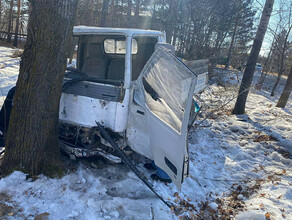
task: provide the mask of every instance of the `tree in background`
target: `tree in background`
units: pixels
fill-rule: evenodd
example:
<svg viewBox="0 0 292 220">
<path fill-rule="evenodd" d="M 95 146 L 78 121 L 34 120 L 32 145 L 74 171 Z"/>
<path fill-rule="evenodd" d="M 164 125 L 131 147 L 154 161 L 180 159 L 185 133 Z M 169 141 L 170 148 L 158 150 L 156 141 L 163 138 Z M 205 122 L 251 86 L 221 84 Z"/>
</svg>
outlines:
<svg viewBox="0 0 292 220">
<path fill-rule="evenodd" d="M 228 52 L 227 60 L 226 62 L 225 69 L 228 69 L 229 68 L 232 54 L 234 45 L 235 37 L 237 33 L 238 24 L 240 16 L 242 12 L 240 9 L 237 13 L 235 21 L 234 28 L 232 34 L 231 40 Z"/>
<path fill-rule="evenodd" d="M 277 16 L 276 23 L 269 28 L 269 32 L 272 37 L 272 42 L 267 56 L 262 63 L 263 65 L 263 70 L 259 81 L 256 86 L 256 89 L 261 89 L 268 73 L 269 72 L 278 74 L 276 81 L 271 92 L 271 95 L 274 96 L 277 87 L 283 74 L 287 74 L 290 68 L 290 64 L 289 57 L 291 54 L 292 49 L 290 45 L 292 42 L 289 41 L 291 34 L 292 22 L 291 18 L 292 6 L 292 1 L 288 2 L 284 0 L 279 0 L 277 3 L 279 9 L 275 15 Z M 271 82 L 266 82 L 266 85 L 269 85 L 273 82 L 269 81 Z"/>
<path fill-rule="evenodd" d="M 244 114 L 247 97 L 249 92 L 253 77 L 257 60 L 261 49 L 262 44 L 267 28 L 273 8 L 274 2 L 274 0 L 266 0 L 266 1 L 262 14 L 260 22 L 254 41 L 251 52 L 249 56 L 240 87 L 237 99 L 235 105 L 235 106 L 232 112 L 234 114 Z"/>
<path fill-rule="evenodd" d="M 17 16 L 16 21 L 15 34 L 13 44 L 13 46 L 17 47 L 18 43 L 18 39 L 19 25 L 20 21 L 21 5 L 21 0 L 18 0 L 17 7 Z"/>
<path fill-rule="evenodd" d="M 13 13 L 14 1 L 12 0 L 10 0 L 9 16 L 8 19 L 8 27 L 7 42 L 10 43 L 11 41 L 11 32 L 13 24 Z"/>
<path fill-rule="evenodd" d="M 2 18 L 2 0 L 0 0 L 0 22 Z"/>
<path fill-rule="evenodd" d="M 78 7 L 76 24 L 81 25 L 92 25 L 91 21 L 94 21 L 93 25 L 105 27 L 139 28 L 166 31 L 167 42 L 171 43 L 176 47 L 178 56 L 188 59 L 195 59 L 208 58 L 216 63 L 220 59 L 217 57 L 223 57 L 228 55 L 224 52 L 228 46 L 234 32 L 234 25 L 237 24 L 237 30 L 234 36 L 234 42 L 231 47 L 236 49 L 236 54 L 246 55 L 247 45 L 254 36 L 253 24 L 255 16 L 255 11 L 252 5 L 252 0 L 155 0 L 151 1 L 145 0 L 94 0 L 94 6 L 87 7 L 92 4 L 92 0 L 79 0 L 79 7 Z M 94 18 L 90 18 L 92 13 Z M 93 7 L 94 13 L 91 12 Z M 234 21 L 239 17 L 237 22 Z M 238 11 L 241 11 L 238 16 Z"/>
<path fill-rule="evenodd" d="M 258 90 L 261 90 L 266 77 L 269 71 L 271 71 L 273 58 L 273 55 L 275 51 L 275 48 L 273 46 L 275 42 L 276 38 L 274 35 L 272 42 L 271 47 L 270 47 L 268 55 L 265 60 L 263 67 L 263 71 L 261 72 L 261 76 L 255 88 Z"/>
<path fill-rule="evenodd" d="M 253 25 L 255 13 L 255 10 L 252 9 L 252 1 L 250 0 L 243 1 L 239 0 L 236 0 L 234 6 L 234 12 L 236 16 L 233 16 L 233 19 L 232 24 L 233 28 L 230 34 L 231 38 L 226 62 L 225 69 L 228 69 L 230 64 L 232 61 L 234 49 L 236 49 L 236 55 L 243 53 L 246 57 L 246 53 L 248 49 L 250 49 L 247 45 L 252 39 L 254 35 L 254 29 Z M 242 66 L 244 64 L 237 61 L 236 65 L 238 66 Z"/>
<path fill-rule="evenodd" d="M 99 26 L 103 27 L 106 26 L 106 22 L 108 14 L 109 2 L 109 0 L 103 0 L 102 7 L 101 11 L 100 20 Z"/>
<path fill-rule="evenodd" d="M 0 3 L 0 39 L 4 39 L 10 43 L 12 41 L 14 45 L 16 44 L 16 40 L 12 38 L 16 35 L 17 41 L 27 33 L 28 10 L 28 0 L 19 1 L 11 0 L 4 0 L 6 1 L 1 0 Z"/>
<path fill-rule="evenodd" d="M 289 16 L 282 20 L 285 20 L 284 24 L 282 24 L 281 32 L 277 35 L 275 44 L 274 45 L 275 49 L 274 50 L 274 56 L 277 56 L 277 59 L 273 59 L 276 61 L 277 65 L 278 75 L 275 83 L 271 92 L 271 96 L 274 96 L 275 94 L 276 89 L 279 83 L 283 73 L 285 70 L 285 62 L 287 61 L 289 48 L 289 37 L 291 33 L 292 29 L 292 3 L 291 1 L 288 7 L 288 15 Z M 281 12 L 280 15 L 282 15 Z"/>
<path fill-rule="evenodd" d="M 287 79 L 286 82 L 284 89 L 276 106 L 277 107 L 285 108 L 283 107 L 285 107 L 291 93 L 292 89 L 292 66 L 291 66 L 289 74 Z"/>
<path fill-rule="evenodd" d="M 176 47 L 177 55 L 188 60 L 208 58 L 214 67 L 218 62 L 225 65 L 228 52 L 228 47 L 230 52 L 228 57 L 231 65 L 235 64 L 239 66 L 249 49 L 249 44 L 254 35 L 253 26 L 256 12 L 252 4 L 252 0 L 155 0 L 151 1 L 147 0 L 78 0 L 78 7 L 75 25 L 89 25 L 105 27 L 138 28 L 166 31 L 167 41 Z M 13 0 L 6 0 L 2 23 L 0 22 L 0 27 L 1 31 L 8 32 L 10 22 L 8 18 L 11 7 L 9 7 Z M 27 1 L 23 1 L 21 13 L 21 19 L 27 18 L 22 11 Z M 28 25 L 20 23 L 21 28 Z M 12 7 L 12 14 L 16 8 Z"/>
<path fill-rule="evenodd" d="M 14 98 L 14 103 L 7 135 L 5 153 L 1 167 L 1 171 L 6 174 L 11 172 L 17 168 L 31 175 L 36 175 L 42 172 L 47 175 L 51 175 L 60 170 L 60 152 L 58 140 L 58 123 L 59 103 L 66 64 L 67 53 L 69 44 L 69 37 L 71 34 L 77 6 L 77 0 L 30 0 L 30 11 L 28 35 L 20 66 L 20 71 L 17 83 L 17 87 Z"/>
</svg>

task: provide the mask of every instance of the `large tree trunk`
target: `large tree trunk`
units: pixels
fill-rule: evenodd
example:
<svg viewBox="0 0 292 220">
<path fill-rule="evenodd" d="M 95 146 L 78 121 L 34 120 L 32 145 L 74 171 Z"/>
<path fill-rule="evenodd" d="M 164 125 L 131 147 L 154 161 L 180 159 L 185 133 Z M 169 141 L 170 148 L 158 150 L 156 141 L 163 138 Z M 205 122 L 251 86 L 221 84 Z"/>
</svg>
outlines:
<svg viewBox="0 0 292 220">
<path fill-rule="evenodd" d="M 239 91 L 235 106 L 233 110 L 233 114 L 244 114 L 245 110 L 246 100 L 249 92 L 253 77 L 257 60 L 267 28 L 272 11 L 274 3 L 274 0 L 266 0 L 266 1 L 262 14 L 260 22 L 254 41 L 251 52 L 249 56 L 245 71 L 242 80 Z"/>
<path fill-rule="evenodd" d="M 291 92 L 292 90 L 292 66 L 291 66 L 289 74 L 283 91 L 277 104 L 276 107 L 280 107 L 283 108 L 285 107 L 288 100 Z"/>
<path fill-rule="evenodd" d="M 17 8 L 18 6 L 17 13 L 16 25 L 15 30 L 15 35 L 13 43 L 13 46 L 17 47 L 18 45 L 18 40 L 19 24 L 20 20 L 21 4 L 21 0 L 18 0 Z"/>
<path fill-rule="evenodd" d="M 12 0 L 10 0 L 9 16 L 8 25 L 8 31 L 7 42 L 10 43 L 11 41 L 11 33 L 13 18 L 13 11 L 14 1 Z"/>
<path fill-rule="evenodd" d="M 58 120 L 59 104 L 64 73 L 66 66 L 69 38 L 72 33 L 72 28 L 74 21 L 77 4 L 77 0 L 31 0 L 30 3 L 31 10 L 29 19 L 27 40 L 20 65 L 20 71 L 18 79 L 7 137 L 4 159 L 1 167 L 1 171 L 7 174 L 18 168 L 31 175 L 36 175 L 40 173 L 51 175 L 59 171 L 60 159 L 60 151 L 58 141 Z"/>
</svg>

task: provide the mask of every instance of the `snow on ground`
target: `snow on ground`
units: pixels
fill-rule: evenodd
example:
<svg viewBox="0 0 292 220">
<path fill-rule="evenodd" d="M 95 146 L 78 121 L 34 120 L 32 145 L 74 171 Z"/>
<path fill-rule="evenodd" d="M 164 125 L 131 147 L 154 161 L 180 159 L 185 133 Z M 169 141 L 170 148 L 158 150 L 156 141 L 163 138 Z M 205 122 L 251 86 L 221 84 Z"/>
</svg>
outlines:
<svg viewBox="0 0 292 220">
<path fill-rule="evenodd" d="M 15 58 L 11 57 L 14 52 L 19 50 L 20 49 L 15 49 L 4 47 L 0 47 L 0 105 L 1 107 L 7 94 L 10 89 L 14 86 L 18 76 L 20 58 L 18 57 Z"/>
<path fill-rule="evenodd" d="M 229 83 L 225 88 L 212 83 L 199 97 L 205 102 L 200 103 L 210 111 L 214 109 L 221 109 L 204 121 L 194 133 L 190 134 L 189 140 L 190 166 L 190 177 L 183 183 L 182 191 L 178 192 L 174 184 L 167 184 L 151 181 L 158 192 L 167 200 L 175 204 L 178 213 L 168 209 L 125 165 L 119 164 L 114 165 L 100 161 L 95 161 L 98 166 L 91 167 L 89 163 L 77 162 L 76 171 L 70 171 L 62 179 L 51 179 L 41 175 L 34 181 L 27 179 L 25 174 L 16 171 L 7 177 L 0 179 L 0 219 L 2 209 L 5 219 L 33 219 L 37 214 L 48 213 L 50 219 L 168 219 L 210 219 L 215 218 L 224 219 L 292 219 L 292 162 L 291 158 L 292 140 L 292 104 L 290 99 L 285 110 L 274 107 L 286 80 L 281 80 L 277 94 L 274 98 L 269 97 L 270 86 L 265 82 L 262 91 L 251 90 L 247 101 L 246 115 L 237 116 L 229 114 L 235 100 L 221 107 L 225 103 L 235 96 L 238 88 L 230 84 L 236 84 L 237 75 L 229 73 L 224 75 L 224 82 L 227 78 Z M 13 49 L 0 47 L 0 66 L 5 62 L 5 67 L 0 69 L 0 88 L 4 97 L 17 78 L 19 58 L 10 58 Z M 141 158 L 137 157 L 134 161 L 139 169 L 149 178 L 151 173 L 143 167 Z M 260 75 L 255 74 L 255 83 Z M 269 80 L 276 80 L 272 76 L 268 76 Z"/>
<path fill-rule="evenodd" d="M 50 214 L 50 219 L 142 219 L 156 219 L 172 219 L 173 217 L 169 209 L 155 197 L 155 195 L 144 187 L 144 184 L 131 172 L 125 167 L 120 165 L 112 165 L 106 164 L 100 169 L 91 169 L 81 165 L 76 172 L 70 174 L 65 176 L 61 179 L 50 179 L 41 175 L 36 181 L 26 180 L 26 175 L 20 172 L 15 172 L 8 177 L 0 180 L 0 186 L 2 193 L 12 194 L 13 198 L 6 204 L 15 207 L 16 204 L 19 209 L 14 211 L 14 215 L 10 219 L 23 219 L 25 218 L 32 219 L 38 214 L 46 212 Z"/>
</svg>

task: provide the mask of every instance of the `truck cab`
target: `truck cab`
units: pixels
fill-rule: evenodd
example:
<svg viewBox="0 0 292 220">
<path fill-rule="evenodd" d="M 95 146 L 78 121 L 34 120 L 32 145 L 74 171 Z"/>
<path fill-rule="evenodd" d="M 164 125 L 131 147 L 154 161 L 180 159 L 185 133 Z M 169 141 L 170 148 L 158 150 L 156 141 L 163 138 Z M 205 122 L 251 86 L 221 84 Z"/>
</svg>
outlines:
<svg viewBox="0 0 292 220">
<path fill-rule="evenodd" d="M 59 113 L 61 146 L 63 150 L 74 157 L 87 157 L 95 155 L 103 156 L 112 162 L 121 162 L 119 157 L 96 128 L 97 122 L 109 131 L 112 138 L 124 152 L 133 151 L 155 161 L 156 165 L 165 171 L 180 189 L 182 181 L 188 176 L 188 145 L 187 141 L 188 125 L 190 118 L 194 93 L 202 90 L 207 85 L 207 63 L 197 67 L 195 72 L 190 69 L 179 59 L 174 54 L 174 46 L 165 43 L 165 34 L 159 31 L 132 29 L 75 26 L 72 34 L 78 38 L 77 62 L 76 69 L 70 69 L 65 75 Z"/>
<path fill-rule="evenodd" d="M 61 104 L 63 107 L 60 113 L 60 119 L 66 121 L 74 122 L 84 126 L 96 126 L 96 121 L 116 132 L 122 132 L 126 131 L 131 84 L 136 81 L 144 66 L 154 51 L 156 43 L 165 43 L 165 38 L 163 32 L 129 29 L 107 28 L 76 26 L 73 31 L 74 36 L 78 37 L 77 64 L 77 70 L 92 78 L 96 79 L 98 83 L 93 83 L 89 81 L 84 81 L 69 87 L 63 94 Z M 69 73 L 67 80 L 71 77 Z M 75 103 L 74 99 L 79 99 Z M 94 100 L 99 100 L 97 104 Z M 67 105 L 71 102 L 70 107 Z"/>
</svg>

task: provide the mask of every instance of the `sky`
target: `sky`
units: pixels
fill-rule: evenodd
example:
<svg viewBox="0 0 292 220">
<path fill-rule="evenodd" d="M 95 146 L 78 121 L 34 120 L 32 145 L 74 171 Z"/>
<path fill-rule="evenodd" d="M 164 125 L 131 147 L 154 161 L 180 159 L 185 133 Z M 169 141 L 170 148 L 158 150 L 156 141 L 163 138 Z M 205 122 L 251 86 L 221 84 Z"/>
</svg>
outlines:
<svg viewBox="0 0 292 220">
<path fill-rule="evenodd" d="M 271 29 L 276 29 L 277 25 L 279 22 L 279 14 L 280 8 L 281 10 L 280 4 L 282 1 L 287 3 L 288 5 L 289 1 L 290 0 L 275 0 L 272 15 L 269 22 L 269 27 L 266 33 L 263 44 L 261 50 L 260 55 L 265 56 L 267 56 L 268 53 L 273 39 L 273 35 Z M 259 23 L 261 14 L 265 3 L 265 0 L 254 0 L 254 5 L 256 9 L 257 7 L 257 15 L 256 15 L 258 19 L 257 21 L 257 25 Z M 283 19 L 285 20 L 283 23 L 287 22 L 287 19 Z M 292 40 L 292 36 L 290 36 L 291 41 Z"/>
</svg>

